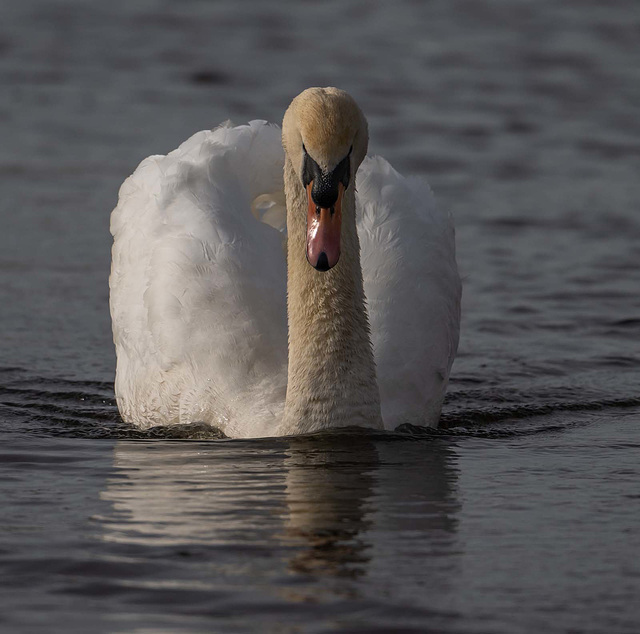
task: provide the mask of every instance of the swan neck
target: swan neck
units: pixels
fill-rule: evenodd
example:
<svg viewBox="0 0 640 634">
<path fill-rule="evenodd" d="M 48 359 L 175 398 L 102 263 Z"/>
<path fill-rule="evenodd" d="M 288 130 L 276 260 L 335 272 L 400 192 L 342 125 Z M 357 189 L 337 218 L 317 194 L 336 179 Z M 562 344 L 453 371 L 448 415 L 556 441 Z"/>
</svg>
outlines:
<svg viewBox="0 0 640 634">
<path fill-rule="evenodd" d="M 340 258 L 337 264 L 326 272 L 317 271 L 306 260 L 307 206 L 306 193 L 291 163 L 287 157 L 284 177 L 287 208 L 287 276 L 289 339 L 288 382 L 284 419 L 284 433 L 306 433 L 323 429 L 356 425 L 382 429 L 379 394 L 364 295 L 359 243 L 356 225 L 354 185 L 348 187 L 343 197 Z"/>
</svg>

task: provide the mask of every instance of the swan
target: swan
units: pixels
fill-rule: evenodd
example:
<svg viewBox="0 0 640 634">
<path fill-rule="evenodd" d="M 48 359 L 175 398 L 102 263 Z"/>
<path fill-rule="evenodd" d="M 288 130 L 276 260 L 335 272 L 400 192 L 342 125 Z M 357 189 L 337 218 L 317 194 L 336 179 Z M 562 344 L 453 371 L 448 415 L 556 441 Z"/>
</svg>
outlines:
<svg viewBox="0 0 640 634">
<path fill-rule="evenodd" d="M 115 393 L 121 418 L 142 428 L 198 421 L 215 426 L 230 438 L 300 434 L 348 425 L 391 430 L 404 423 L 436 427 L 458 343 L 461 285 L 456 265 L 453 221 L 450 214 L 437 209 L 429 186 L 421 178 L 404 178 L 379 156 L 367 157 L 369 125 L 352 96 L 337 88 L 309 88 L 293 99 L 284 116 L 282 128 L 259 120 L 235 127 L 228 123 L 214 130 L 198 132 L 169 154 L 147 157 L 121 186 L 117 205 L 111 214 L 112 252 L 110 306 L 117 359 Z"/>
</svg>

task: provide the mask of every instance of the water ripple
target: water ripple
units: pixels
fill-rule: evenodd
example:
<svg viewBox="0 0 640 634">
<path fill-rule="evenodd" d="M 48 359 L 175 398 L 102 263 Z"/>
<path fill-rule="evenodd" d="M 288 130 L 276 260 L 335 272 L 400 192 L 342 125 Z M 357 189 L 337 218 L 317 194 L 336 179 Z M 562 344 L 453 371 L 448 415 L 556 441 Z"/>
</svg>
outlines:
<svg viewBox="0 0 640 634">
<path fill-rule="evenodd" d="M 55 380 L 32 376 L 17 378 L 15 369 L 0 367 L 0 375 L 13 374 L 13 380 L 0 385 L 0 410 L 3 414 L 2 422 L 5 428 L 41 436 L 100 439 L 181 440 L 222 440 L 227 439 L 220 430 L 205 423 L 197 422 L 167 426 L 158 426 L 143 430 L 122 421 L 118 413 L 111 384 L 106 382 Z M 537 391 L 533 390 L 526 394 L 518 389 L 475 388 L 452 391 L 447 397 L 438 430 L 403 424 L 393 432 L 371 432 L 382 439 L 446 437 L 452 436 L 505 437 L 560 430 L 569 423 L 560 422 L 535 426 L 535 419 L 549 417 L 567 412 L 584 413 L 640 407 L 640 397 L 590 398 L 582 391 L 564 388 Z M 365 433 L 356 428 L 332 433 Z M 482 383 L 476 380 L 463 381 L 459 385 Z"/>
</svg>

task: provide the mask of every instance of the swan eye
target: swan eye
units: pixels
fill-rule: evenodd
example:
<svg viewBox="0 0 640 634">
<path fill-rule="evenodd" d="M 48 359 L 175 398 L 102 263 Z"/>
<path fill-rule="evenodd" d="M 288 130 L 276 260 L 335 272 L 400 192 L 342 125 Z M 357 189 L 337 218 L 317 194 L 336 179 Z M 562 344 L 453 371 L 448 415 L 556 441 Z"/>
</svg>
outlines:
<svg viewBox="0 0 640 634">
<path fill-rule="evenodd" d="M 310 157 L 303 143 L 303 158 L 302 181 L 305 187 L 317 176 L 315 175 L 321 174 L 321 170 L 317 163 Z"/>
<path fill-rule="evenodd" d="M 350 161 L 349 159 L 351 152 L 352 147 L 349 152 L 345 158 L 337 165 L 333 172 L 335 176 L 343 185 L 345 189 L 348 187 L 350 180 Z"/>
</svg>

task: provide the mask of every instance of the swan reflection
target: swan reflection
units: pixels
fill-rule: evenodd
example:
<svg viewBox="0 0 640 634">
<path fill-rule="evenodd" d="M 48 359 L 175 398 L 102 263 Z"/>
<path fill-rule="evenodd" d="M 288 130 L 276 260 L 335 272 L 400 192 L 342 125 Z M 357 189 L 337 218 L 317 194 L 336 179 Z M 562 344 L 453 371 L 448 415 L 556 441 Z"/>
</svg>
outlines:
<svg viewBox="0 0 640 634">
<path fill-rule="evenodd" d="M 455 455 L 444 443 L 360 434 L 324 435 L 257 441 L 209 442 L 119 442 L 115 448 L 114 464 L 116 471 L 101 496 L 112 504 L 112 512 L 102 520 L 105 541 L 182 551 L 197 550 L 213 567 L 207 574 L 214 576 L 224 568 L 224 576 L 287 585 L 292 575 L 358 578 L 394 569 L 420 580 L 429 572 L 429 555 L 455 551 L 457 501 Z"/>
<path fill-rule="evenodd" d="M 169 546 L 224 544 L 240 540 L 270 538 L 266 531 L 278 532 L 281 525 L 280 517 L 287 511 L 284 496 L 286 478 L 284 444 L 268 441 L 223 443 L 163 442 L 153 443 L 125 441 L 116 444 L 114 451 L 114 465 L 118 470 L 119 477 L 110 480 L 102 497 L 113 503 L 113 515 L 105 521 L 105 539 L 119 542 Z"/>
<path fill-rule="evenodd" d="M 287 473 L 286 497 L 288 510 L 285 533 L 286 539 L 299 547 L 288 564 L 294 572 L 356 576 L 364 574 L 369 557 L 366 533 L 371 524 L 371 499 L 375 482 L 375 472 L 378 467 L 378 454 L 374 444 L 367 436 L 355 435 L 344 443 L 321 437 L 300 437 L 291 439 L 285 462 Z"/>
</svg>

